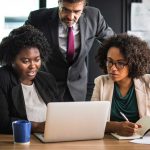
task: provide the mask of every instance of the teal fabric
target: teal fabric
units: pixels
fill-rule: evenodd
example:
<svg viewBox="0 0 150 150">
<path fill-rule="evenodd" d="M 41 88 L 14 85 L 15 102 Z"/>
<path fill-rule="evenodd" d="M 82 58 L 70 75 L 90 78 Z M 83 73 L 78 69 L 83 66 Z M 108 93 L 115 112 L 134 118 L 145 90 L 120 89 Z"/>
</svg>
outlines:
<svg viewBox="0 0 150 150">
<path fill-rule="evenodd" d="M 111 113 L 110 120 L 113 121 L 125 121 L 125 120 L 120 114 L 120 112 L 123 112 L 126 116 L 130 122 L 136 122 L 139 118 L 139 114 L 138 109 L 136 96 L 135 91 L 134 84 L 132 84 L 132 85 L 126 95 L 127 96 L 122 96 L 119 89 L 118 85 L 115 82 L 114 86 L 113 99 L 112 97 Z"/>
</svg>

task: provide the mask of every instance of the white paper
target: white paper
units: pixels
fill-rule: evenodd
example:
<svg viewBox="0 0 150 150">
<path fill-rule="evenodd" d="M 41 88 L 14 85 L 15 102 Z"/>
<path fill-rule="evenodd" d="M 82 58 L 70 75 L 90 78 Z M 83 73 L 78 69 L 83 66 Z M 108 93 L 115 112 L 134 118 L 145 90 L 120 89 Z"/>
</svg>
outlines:
<svg viewBox="0 0 150 150">
<path fill-rule="evenodd" d="M 150 144 L 150 132 L 143 137 L 143 138 L 131 140 L 130 142 L 140 144 Z"/>
<path fill-rule="evenodd" d="M 136 30 L 141 31 L 147 31 L 149 30 L 150 32 L 150 2 L 149 0 L 149 4 L 147 0 L 145 3 L 132 3 L 131 6 L 131 30 L 135 30 L 136 32 Z"/>
<path fill-rule="evenodd" d="M 141 118 L 135 123 L 142 126 L 141 127 L 140 129 L 139 127 L 137 131 L 134 135 L 130 136 L 121 136 L 115 133 L 111 133 L 115 138 L 116 136 L 116 138 L 121 140 L 122 138 L 122 140 L 127 139 L 139 139 L 143 137 L 144 136 L 149 136 L 150 138 L 150 134 L 148 134 L 150 130 L 150 117 L 148 116 L 146 116 Z"/>
<path fill-rule="evenodd" d="M 135 134 L 131 136 L 121 136 L 115 133 L 111 133 L 111 135 L 112 135 L 116 138 L 120 140 L 124 140 L 129 139 L 129 140 L 133 139 L 137 139 L 141 138 L 141 135 L 137 134 Z"/>
</svg>

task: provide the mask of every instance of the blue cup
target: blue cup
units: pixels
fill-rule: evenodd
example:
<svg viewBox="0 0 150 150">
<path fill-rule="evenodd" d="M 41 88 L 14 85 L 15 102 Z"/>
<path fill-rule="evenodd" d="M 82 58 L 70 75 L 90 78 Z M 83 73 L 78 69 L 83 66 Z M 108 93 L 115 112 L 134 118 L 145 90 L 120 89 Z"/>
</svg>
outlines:
<svg viewBox="0 0 150 150">
<path fill-rule="evenodd" d="M 26 120 L 20 120 L 12 122 L 13 135 L 14 139 L 14 143 L 25 144 L 29 144 L 30 142 L 31 127 L 31 122 L 30 122 Z"/>
</svg>

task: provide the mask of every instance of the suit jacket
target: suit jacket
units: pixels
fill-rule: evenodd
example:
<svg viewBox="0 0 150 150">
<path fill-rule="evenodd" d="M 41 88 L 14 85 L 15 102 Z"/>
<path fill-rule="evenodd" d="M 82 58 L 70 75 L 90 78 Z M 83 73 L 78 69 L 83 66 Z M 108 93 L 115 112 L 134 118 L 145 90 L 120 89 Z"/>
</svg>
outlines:
<svg viewBox="0 0 150 150">
<path fill-rule="evenodd" d="M 133 79 L 134 83 L 136 96 L 137 100 L 138 108 L 140 117 L 146 116 L 150 116 L 150 74 L 145 74 L 145 75 L 138 79 Z M 95 85 L 92 97 L 91 99 L 94 100 L 106 100 L 111 102 L 112 100 L 114 88 L 114 83 L 112 79 L 107 75 L 103 75 L 98 77 L 95 79 Z"/>
<path fill-rule="evenodd" d="M 26 111 L 25 107 L 25 103 L 22 89 L 21 84 L 17 75 L 13 69 L 12 67 L 5 66 L 1 68 L 0 69 L 0 123 L 0 133 L 11 133 L 12 131 L 12 126 L 11 128 L 12 121 L 20 119 L 27 119 Z M 37 90 L 45 103 L 46 104 L 52 101 L 52 102 L 57 100 L 58 98 L 58 96 L 56 84 L 55 80 L 53 76 L 47 73 L 42 72 L 38 72 L 34 80 L 34 83 Z"/>
<path fill-rule="evenodd" d="M 26 24 L 30 24 L 42 31 L 46 37 L 50 45 L 51 56 L 50 56 L 48 61 L 45 66 L 46 70 L 54 75 L 58 84 L 59 89 L 60 91 L 59 95 L 63 95 L 64 92 L 67 86 L 68 86 L 70 92 L 73 99 L 77 101 L 84 100 L 85 100 L 86 96 L 87 88 L 87 69 L 86 65 L 85 60 L 92 46 L 94 39 L 96 38 L 101 41 L 108 37 L 113 35 L 114 33 L 110 27 L 108 26 L 100 12 L 97 8 L 87 6 L 86 8 L 85 6 L 84 12 L 79 19 L 80 32 L 80 36 L 81 42 L 80 48 L 78 51 L 77 57 L 74 58 L 74 62 L 70 67 L 68 64 L 65 57 L 64 57 L 59 48 L 58 35 L 59 20 L 58 11 L 58 7 L 56 8 L 46 9 L 42 9 L 35 11 L 31 12 L 28 19 L 25 23 Z"/>
</svg>

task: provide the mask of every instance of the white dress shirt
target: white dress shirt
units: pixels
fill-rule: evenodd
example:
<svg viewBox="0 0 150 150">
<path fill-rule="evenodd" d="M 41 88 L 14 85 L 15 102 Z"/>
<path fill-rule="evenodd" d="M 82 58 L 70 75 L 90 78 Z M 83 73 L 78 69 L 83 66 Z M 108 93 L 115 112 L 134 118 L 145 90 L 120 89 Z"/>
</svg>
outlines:
<svg viewBox="0 0 150 150">
<path fill-rule="evenodd" d="M 59 46 L 62 53 L 66 58 L 67 46 L 67 39 L 68 29 L 67 25 L 62 22 L 60 22 L 59 25 Z M 73 25 L 73 31 L 75 42 L 74 40 L 75 50 L 79 48 L 80 44 L 80 35 L 79 24 L 77 23 Z"/>
<path fill-rule="evenodd" d="M 21 83 L 22 88 L 25 102 L 26 111 L 28 120 L 30 121 L 39 122 L 44 122 L 46 119 L 46 112 L 47 108 L 46 105 L 41 97 L 37 91 L 35 86 L 34 84 L 30 85 L 25 85 Z"/>
</svg>

